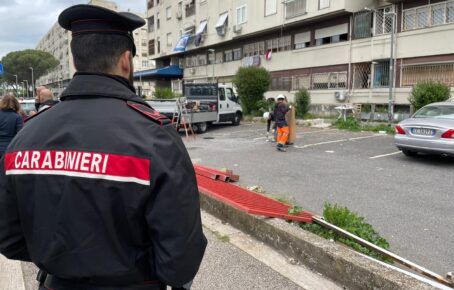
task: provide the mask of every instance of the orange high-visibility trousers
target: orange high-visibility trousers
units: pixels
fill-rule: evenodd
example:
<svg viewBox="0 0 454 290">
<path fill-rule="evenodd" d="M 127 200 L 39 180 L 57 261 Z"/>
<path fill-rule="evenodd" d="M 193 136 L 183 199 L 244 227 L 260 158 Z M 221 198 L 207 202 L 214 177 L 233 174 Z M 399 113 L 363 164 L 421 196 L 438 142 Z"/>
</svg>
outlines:
<svg viewBox="0 0 454 290">
<path fill-rule="evenodd" d="M 289 136 L 289 127 L 287 126 L 283 127 L 278 127 L 277 130 L 277 142 L 280 144 L 284 145 L 287 143 Z"/>
</svg>

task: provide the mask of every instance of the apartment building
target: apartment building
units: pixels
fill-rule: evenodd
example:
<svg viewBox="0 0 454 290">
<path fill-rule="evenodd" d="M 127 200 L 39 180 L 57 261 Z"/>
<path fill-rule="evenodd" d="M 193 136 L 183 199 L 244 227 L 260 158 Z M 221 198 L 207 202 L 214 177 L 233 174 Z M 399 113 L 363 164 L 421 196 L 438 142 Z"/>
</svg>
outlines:
<svg viewBox="0 0 454 290">
<path fill-rule="evenodd" d="M 430 0 L 225 0 L 221 1 L 193 0 L 148 0 L 149 40 L 149 53 L 156 62 L 158 68 L 149 78 L 160 78 L 159 69 L 180 68 L 181 72 L 174 71 L 174 75 L 161 84 L 180 90 L 182 81 L 189 82 L 215 81 L 229 83 L 239 67 L 252 66 L 262 66 L 271 72 L 272 81 L 268 97 L 283 93 L 291 99 L 296 91 L 302 88 L 310 89 L 315 111 L 323 111 L 339 105 L 344 96 L 346 102 L 386 106 L 390 97 L 397 110 L 409 111 L 408 99 L 412 86 L 420 81 L 433 80 L 454 86 L 454 0 Z"/>
<path fill-rule="evenodd" d="M 56 96 L 60 94 L 67 85 L 76 71 L 74 66 L 70 46 L 71 38 L 71 32 L 63 29 L 56 22 L 52 27 L 40 41 L 37 46 L 36 49 L 45 51 L 51 53 L 60 63 L 57 67 L 37 80 L 37 85 L 44 85 L 50 87 Z M 133 60 L 135 71 L 147 70 L 154 67 L 154 62 L 149 58 L 148 51 L 148 25 L 133 31 L 134 41 L 137 49 L 137 53 Z M 103 0 L 92 0 L 87 4 L 95 5 L 118 11 L 118 7 L 115 2 Z M 151 88 L 148 86 L 141 87 L 139 80 L 135 84 L 136 88 L 140 88 L 140 93 L 147 95 L 151 94 Z M 135 13 L 146 20 L 145 13 Z"/>
</svg>

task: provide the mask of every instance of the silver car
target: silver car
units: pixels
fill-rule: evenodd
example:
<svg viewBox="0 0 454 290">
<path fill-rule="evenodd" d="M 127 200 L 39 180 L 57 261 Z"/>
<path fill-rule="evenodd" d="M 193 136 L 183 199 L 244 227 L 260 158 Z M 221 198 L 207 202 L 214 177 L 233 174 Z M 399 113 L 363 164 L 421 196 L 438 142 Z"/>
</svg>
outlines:
<svg viewBox="0 0 454 290">
<path fill-rule="evenodd" d="M 412 117 L 401 122 L 395 126 L 396 132 L 395 139 L 395 143 L 398 149 L 402 151 L 407 156 L 414 156 L 419 152 L 434 154 L 440 154 L 446 156 L 454 156 L 454 102 L 442 102 L 438 103 L 433 103 L 422 108 L 415 113 Z"/>
</svg>

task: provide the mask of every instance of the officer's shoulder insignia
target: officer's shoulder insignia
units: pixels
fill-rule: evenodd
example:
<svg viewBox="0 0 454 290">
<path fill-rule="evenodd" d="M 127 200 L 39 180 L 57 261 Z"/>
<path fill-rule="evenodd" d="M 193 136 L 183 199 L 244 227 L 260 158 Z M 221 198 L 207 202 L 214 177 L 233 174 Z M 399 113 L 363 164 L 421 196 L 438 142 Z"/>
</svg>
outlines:
<svg viewBox="0 0 454 290">
<path fill-rule="evenodd" d="M 50 106 L 46 108 L 45 108 L 42 110 L 38 112 L 32 116 L 30 116 L 24 120 L 24 123 L 26 123 L 30 121 L 32 119 L 39 115 L 40 115 L 45 112 L 52 108 L 54 106 Z"/>
<path fill-rule="evenodd" d="M 164 115 L 155 110 L 154 109 L 143 104 L 138 103 L 129 101 L 127 101 L 127 105 L 133 109 L 139 112 L 155 122 L 156 123 L 160 124 L 162 126 L 166 125 L 170 123 L 170 120 Z"/>
</svg>

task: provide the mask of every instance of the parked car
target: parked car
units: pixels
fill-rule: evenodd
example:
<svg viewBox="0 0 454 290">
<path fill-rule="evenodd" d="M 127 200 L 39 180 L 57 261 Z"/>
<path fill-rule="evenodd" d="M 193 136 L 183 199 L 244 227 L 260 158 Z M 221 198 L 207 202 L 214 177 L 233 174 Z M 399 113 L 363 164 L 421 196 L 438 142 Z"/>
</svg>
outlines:
<svg viewBox="0 0 454 290">
<path fill-rule="evenodd" d="M 395 140 L 395 146 L 407 156 L 416 156 L 419 152 L 433 154 L 440 154 L 446 156 L 454 156 L 454 102 L 441 102 L 431 104 L 424 107 L 417 111 L 412 117 L 401 122 L 395 126 L 396 131 Z"/>
</svg>

